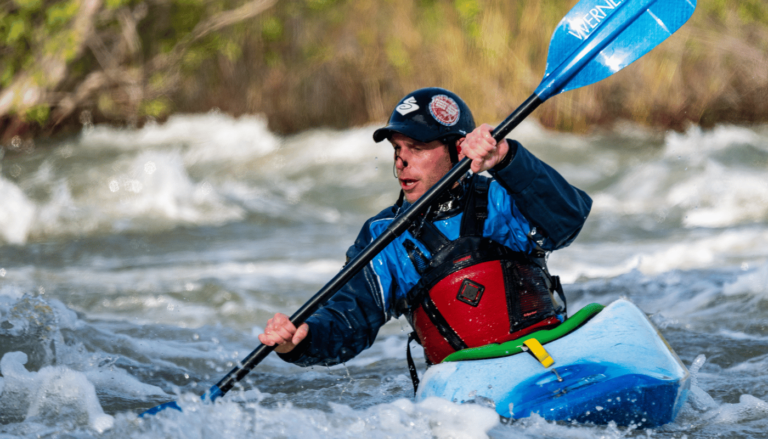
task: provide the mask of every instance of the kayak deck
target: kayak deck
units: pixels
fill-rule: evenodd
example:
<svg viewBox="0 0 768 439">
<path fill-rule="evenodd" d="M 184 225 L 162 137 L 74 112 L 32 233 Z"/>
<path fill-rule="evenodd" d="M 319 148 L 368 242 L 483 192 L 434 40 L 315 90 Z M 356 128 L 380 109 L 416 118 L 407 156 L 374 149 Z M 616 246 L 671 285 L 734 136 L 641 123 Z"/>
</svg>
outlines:
<svg viewBox="0 0 768 439">
<path fill-rule="evenodd" d="M 629 301 L 621 299 L 611 304 L 576 330 L 543 346 L 555 362 L 547 369 L 532 355 L 524 353 L 501 357 L 467 361 L 444 362 L 427 369 L 417 395 L 417 400 L 438 397 L 460 403 L 492 400 L 497 412 L 503 417 L 520 418 L 536 413 L 548 420 L 586 422 L 604 424 L 612 421 L 620 425 L 634 425 L 645 428 L 651 428 L 673 421 L 685 401 L 690 383 L 688 371 L 644 313 Z"/>
</svg>

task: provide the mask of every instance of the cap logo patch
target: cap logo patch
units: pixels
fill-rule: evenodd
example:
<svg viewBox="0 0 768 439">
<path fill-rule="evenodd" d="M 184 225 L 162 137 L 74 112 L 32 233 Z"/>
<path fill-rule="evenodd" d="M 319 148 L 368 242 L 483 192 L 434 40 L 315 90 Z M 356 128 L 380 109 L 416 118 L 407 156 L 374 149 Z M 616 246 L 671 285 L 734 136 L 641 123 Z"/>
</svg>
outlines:
<svg viewBox="0 0 768 439">
<path fill-rule="evenodd" d="M 399 105 L 396 107 L 396 111 L 403 116 L 409 113 L 417 110 L 420 108 L 417 104 L 415 97 L 411 96 L 405 100 Z"/>
<path fill-rule="evenodd" d="M 445 95 L 434 95 L 429 105 L 430 112 L 434 119 L 441 124 L 447 126 L 452 126 L 457 123 L 460 115 L 460 109 L 457 103 L 451 98 Z"/>
</svg>

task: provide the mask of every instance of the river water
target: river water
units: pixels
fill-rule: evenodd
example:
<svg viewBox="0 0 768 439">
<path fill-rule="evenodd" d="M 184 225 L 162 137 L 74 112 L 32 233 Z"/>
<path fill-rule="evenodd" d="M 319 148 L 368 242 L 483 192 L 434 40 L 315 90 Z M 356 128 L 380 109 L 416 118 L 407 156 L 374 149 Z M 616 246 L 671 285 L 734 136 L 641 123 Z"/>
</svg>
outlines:
<svg viewBox="0 0 768 439">
<path fill-rule="evenodd" d="M 550 268 L 564 279 L 572 312 L 591 302 L 606 304 L 625 296 L 649 314 L 696 378 L 690 398 L 675 423 L 653 431 L 619 427 L 557 424 L 536 416 L 503 426 L 491 409 L 432 400 L 414 404 L 405 359 L 407 325 L 402 319 L 385 325 L 375 346 L 344 366 L 303 369 L 270 357 L 250 374 L 243 387 L 212 406 L 198 403 L 198 396 L 259 344 L 256 337 L 272 312 L 292 313 L 343 266 L 345 251 L 366 219 L 396 200 L 390 146 L 371 142 L 372 127 L 280 137 L 269 132 L 262 118 L 212 114 L 172 117 L 167 123 L 129 130 L 87 125 L 79 136 L 25 153 L 5 155 L 0 187 L 0 437 L 279 437 L 284 438 L 367 437 L 483 438 L 767 437 L 768 425 L 768 127 L 721 126 L 707 131 L 694 126 L 683 133 L 650 131 L 629 125 L 587 136 L 552 133 L 526 122 L 512 135 L 594 198 L 594 209 L 577 242 L 550 257 Z M 172 399 L 180 400 L 185 412 L 167 411 L 144 420 L 136 417 L 142 410 Z"/>
</svg>

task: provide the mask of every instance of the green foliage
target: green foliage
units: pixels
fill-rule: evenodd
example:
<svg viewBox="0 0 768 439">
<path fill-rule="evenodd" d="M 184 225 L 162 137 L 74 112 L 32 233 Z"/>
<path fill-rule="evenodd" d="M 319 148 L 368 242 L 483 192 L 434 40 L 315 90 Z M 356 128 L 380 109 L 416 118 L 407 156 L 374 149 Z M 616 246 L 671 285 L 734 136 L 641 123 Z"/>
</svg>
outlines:
<svg viewBox="0 0 768 439">
<path fill-rule="evenodd" d="M 237 61 L 242 55 L 242 50 L 241 46 L 234 41 L 228 39 L 223 41 L 223 44 L 219 48 L 219 52 L 231 62 Z"/>
<path fill-rule="evenodd" d="M 170 112 L 171 108 L 170 101 L 163 97 L 161 97 L 142 103 L 140 113 L 145 116 L 148 116 L 157 118 L 167 116 Z"/>
<path fill-rule="evenodd" d="M 116 108 L 115 103 L 109 93 L 101 93 L 97 100 L 97 107 L 99 111 L 103 114 L 108 115 L 114 114 L 116 112 Z"/>
<path fill-rule="evenodd" d="M 13 0 L 14 4 L 15 2 L 21 10 L 29 12 L 33 12 L 39 9 L 43 2 L 43 0 Z"/>
<path fill-rule="evenodd" d="M 768 24 L 768 4 L 766 4 L 764 0 L 743 0 L 738 5 L 738 15 L 740 19 L 746 23 L 755 23 Z"/>
<path fill-rule="evenodd" d="M 41 126 L 45 124 L 48 120 L 50 113 L 50 109 L 49 105 L 37 105 L 28 109 L 25 114 L 25 119 L 31 122 L 35 122 Z"/>
<path fill-rule="evenodd" d="M 195 47 L 187 50 L 184 54 L 182 61 L 182 66 L 187 72 L 192 72 L 199 68 L 202 63 L 209 57 L 204 47 Z"/>
<path fill-rule="evenodd" d="M 481 11 L 481 6 L 477 0 L 454 0 L 454 5 L 459 14 L 460 18 L 465 22 L 471 22 L 476 20 L 479 15 Z"/>
<path fill-rule="evenodd" d="M 262 36 L 265 41 L 279 41 L 283 34 L 283 23 L 277 18 L 272 16 L 265 19 L 262 23 Z"/>
<path fill-rule="evenodd" d="M 15 17 L 8 20 L 10 21 L 5 39 L 5 43 L 10 46 L 18 42 L 27 36 L 28 32 L 27 24 L 23 17 Z"/>
<path fill-rule="evenodd" d="M 339 0 L 305 0 L 307 5 L 310 9 L 318 12 L 326 10 L 334 6 Z"/>
<path fill-rule="evenodd" d="M 108 10 L 114 10 L 126 5 L 130 3 L 130 0 L 105 0 L 105 5 Z"/>
<path fill-rule="evenodd" d="M 481 10 L 481 6 L 477 0 L 454 0 L 454 5 L 469 35 L 474 38 L 478 38 L 480 31 L 478 20 Z"/>
<path fill-rule="evenodd" d="M 46 9 L 46 23 L 49 31 L 57 30 L 70 21 L 78 11 L 79 7 L 77 0 L 71 0 L 52 5 Z"/>
<path fill-rule="evenodd" d="M 174 32 L 175 39 L 180 39 L 188 33 L 193 30 L 196 25 L 201 21 L 205 12 L 205 8 L 195 0 L 175 0 L 172 7 L 171 26 Z"/>
<path fill-rule="evenodd" d="M 410 74 L 410 63 L 408 54 L 401 40 L 395 38 L 391 38 L 387 41 L 386 50 L 387 58 L 392 65 L 406 75 Z"/>
<path fill-rule="evenodd" d="M 43 89 L 41 96 L 71 96 L 86 77 L 102 69 L 99 49 L 111 55 L 123 81 L 110 82 L 83 100 L 104 119 L 120 122 L 126 118 L 167 116 L 173 111 L 205 111 L 213 106 L 236 113 L 265 112 L 273 129 L 288 132 L 321 125 L 342 127 L 382 119 L 407 89 L 430 85 L 447 87 L 466 97 L 478 120 L 501 120 L 511 103 L 522 101 L 535 87 L 545 66 L 550 32 L 576 0 L 305 0 L 279 1 L 260 16 L 224 26 L 199 37 L 191 33 L 204 22 L 246 4 L 250 0 L 104 0 L 89 24 L 103 42 L 102 48 L 90 45 L 71 27 L 86 0 L 6 0 L 0 8 L 0 89 L 32 81 Z M 545 126 L 582 131 L 592 123 L 624 118 L 650 123 L 681 124 L 683 120 L 715 121 L 763 104 L 768 119 L 768 105 L 757 102 L 768 93 L 768 81 L 762 71 L 768 46 L 768 4 L 765 0 L 700 0 L 691 23 L 626 73 L 543 107 L 537 114 Z M 56 104 L 10 109 L 18 116 L 42 125 L 58 117 Z M 124 25 L 117 17 L 127 11 L 138 19 L 139 52 L 126 51 Z M 67 77 L 52 80 L 46 67 L 63 62 Z"/>
<path fill-rule="evenodd" d="M 727 0 L 710 0 L 703 2 L 699 2 L 700 13 L 703 13 L 719 20 L 724 20 L 727 14 Z"/>
<path fill-rule="evenodd" d="M 267 66 L 271 68 L 278 67 L 282 63 L 282 59 L 279 53 L 272 51 L 267 51 L 264 55 L 264 61 Z"/>
<path fill-rule="evenodd" d="M 11 82 L 13 78 L 15 71 L 12 65 L 6 64 L 0 74 L 0 85 L 4 88 L 8 86 Z"/>
<path fill-rule="evenodd" d="M 66 61 L 72 61 L 77 54 L 79 47 L 79 42 L 77 35 L 74 31 L 66 31 L 54 38 L 52 38 L 45 42 L 43 50 L 43 54 L 50 56 L 59 55 Z"/>
</svg>

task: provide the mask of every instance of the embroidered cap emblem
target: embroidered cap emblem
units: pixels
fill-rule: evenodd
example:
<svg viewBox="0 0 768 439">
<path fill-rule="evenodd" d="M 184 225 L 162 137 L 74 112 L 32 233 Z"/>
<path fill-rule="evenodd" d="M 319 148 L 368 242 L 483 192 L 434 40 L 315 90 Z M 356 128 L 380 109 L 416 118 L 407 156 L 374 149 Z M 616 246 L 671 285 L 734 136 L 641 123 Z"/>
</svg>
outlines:
<svg viewBox="0 0 768 439">
<path fill-rule="evenodd" d="M 451 98 L 445 95 L 434 95 L 429 105 L 430 112 L 434 119 L 444 126 L 452 126 L 457 123 L 460 115 L 460 109 L 457 103 Z"/>
<path fill-rule="evenodd" d="M 477 307 L 484 291 L 484 286 L 469 279 L 465 279 L 462 283 L 458 293 L 457 298 L 460 301 L 468 304 L 472 306 Z"/>
</svg>

